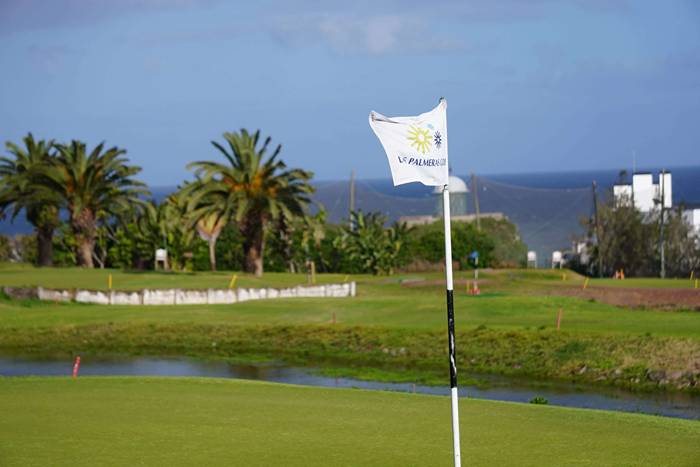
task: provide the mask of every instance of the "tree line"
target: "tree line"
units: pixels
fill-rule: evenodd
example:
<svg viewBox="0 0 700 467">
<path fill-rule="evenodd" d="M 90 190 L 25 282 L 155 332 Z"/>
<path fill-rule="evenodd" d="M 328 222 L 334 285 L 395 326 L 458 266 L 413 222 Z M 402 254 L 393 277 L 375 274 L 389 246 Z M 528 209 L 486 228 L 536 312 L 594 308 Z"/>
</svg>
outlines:
<svg viewBox="0 0 700 467">
<path fill-rule="evenodd" d="M 91 149 L 78 139 L 67 143 L 35 139 L 30 132 L 21 144 L 6 143 L 8 155 L 0 158 L 0 215 L 14 219 L 23 212 L 35 233 L 23 238 L 15 248 L 22 251 L 22 258 L 42 266 L 69 265 L 148 269 L 153 268 L 156 248 L 166 249 L 172 270 L 224 269 L 246 271 L 260 276 L 264 270 L 297 272 L 308 269 L 312 262 L 318 271 L 331 272 L 389 274 L 401 267 L 436 267 L 443 259 L 442 230 L 439 223 L 410 229 L 399 223 L 388 225 L 386 218 L 378 213 L 351 212 L 347 221 L 337 225 L 327 223 L 324 207 L 312 205 L 312 172 L 297 168 L 290 168 L 280 159 L 281 145 L 272 145 L 272 138 L 242 129 L 237 132 L 224 132 L 222 141 L 211 141 L 220 157 L 218 161 L 202 160 L 188 164 L 194 179 L 185 182 L 159 202 L 153 200 L 145 184 L 136 178 L 142 169 L 130 163 L 124 149 L 99 144 Z M 480 251 L 480 265 L 518 265 L 524 257 L 525 247 L 519 239 L 515 226 L 507 221 L 491 221 L 480 231 L 470 224 L 454 223 L 453 228 L 455 257 L 461 267 L 471 267 L 467 256 L 473 251 Z M 0 237 L 0 258 L 9 255 L 9 240 Z"/>
<path fill-rule="evenodd" d="M 700 238 L 684 217 L 682 206 L 662 209 L 659 199 L 656 208 L 645 214 L 635 207 L 632 198 L 621 196 L 616 197 L 610 192 L 604 200 L 597 205 L 597 218 L 583 219 L 582 223 L 588 231 L 590 259 L 584 264 L 580 264 L 580 258 L 575 258 L 574 267 L 588 274 L 608 277 L 621 270 L 628 276 L 645 276 L 688 277 L 692 271 L 700 271 Z"/>
</svg>

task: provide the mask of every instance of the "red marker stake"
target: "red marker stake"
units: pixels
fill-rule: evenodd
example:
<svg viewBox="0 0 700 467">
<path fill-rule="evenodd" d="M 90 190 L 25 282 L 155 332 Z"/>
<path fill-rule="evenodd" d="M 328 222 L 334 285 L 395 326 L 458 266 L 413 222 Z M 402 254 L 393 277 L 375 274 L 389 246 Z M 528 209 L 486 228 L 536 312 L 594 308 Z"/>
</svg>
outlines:
<svg viewBox="0 0 700 467">
<path fill-rule="evenodd" d="M 77 356 L 73 367 L 73 377 L 74 379 L 78 377 L 78 373 L 80 365 L 80 360 L 81 360 L 80 356 Z"/>
</svg>

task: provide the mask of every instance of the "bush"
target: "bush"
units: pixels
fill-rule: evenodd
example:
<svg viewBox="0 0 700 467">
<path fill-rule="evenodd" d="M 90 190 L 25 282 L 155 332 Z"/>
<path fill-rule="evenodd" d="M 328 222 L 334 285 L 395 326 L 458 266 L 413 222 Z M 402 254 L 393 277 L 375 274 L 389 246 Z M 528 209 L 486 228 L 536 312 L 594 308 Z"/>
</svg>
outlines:
<svg viewBox="0 0 700 467">
<path fill-rule="evenodd" d="M 133 267 L 135 262 L 135 256 L 139 256 L 137 250 L 138 233 L 135 224 L 129 224 L 126 226 L 121 226 L 116 229 L 113 240 L 108 248 L 108 263 L 113 267 L 124 269 L 129 269 Z"/>
<path fill-rule="evenodd" d="M 62 223 L 56 230 L 52 239 L 53 247 L 53 261 L 55 266 L 73 266 L 77 264 L 77 259 L 75 254 L 77 243 L 73 234 L 70 228 L 66 223 Z"/>
<path fill-rule="evenodd" d="M 4 235 L 0 235 L 0 261 L 8 261 L 11 257 L 12 248 L 11 246 L 10 239 Z"/>
<path fill-rule="evenodd" d="M 18 251 L 21 261 L 29 263 L 36 264 L 38 257 L 36 234 L 30 234 L 26 235 L 18 235 L 15 237 L 17 241 Z"/>
<path fill-rule="evenodd" d="M 479 252 L 479 267 L 488 267 L 494 263 L 494 251 L 495 247 L 493 239 L 484 232 L 479 232 L 474 224 L 462 222 L 454 222 L 451 227 L 453 260 L 458 262 L 461 269 L 473 268 L 473 263 L 469 256 L 473 251 Z M 409 232 L 404 249 L 401 254 L 402 264 L 407 265 L 417 262 L 424 261 L 435 264 L 444 262 L 444 229 L 441 222 L 436 222 L 428 225 L 416 227 Z"/>
<path fill-rule="evenodd" d="M 365 214 L 361 211 L 354 211 L 352 215 L 352 224 L 355 228 L 344 227 L 340 235 L 335 238 L 334 245 L 351 263 L 349 272 L 359 272 L 377 274 L 392 274 L 395 268 L 400 265 L 402 250 L 409 232 L 405 225 L 396 223 L 389 228 L 385 227 L 386 217 L 377 212 Z"/>
<path fill-rule="evenodd" d="M 233 224 L 228 224 L 222 231 L 217 241 L 216 246 L 217 268 L 223 270 L 234 270 L 239 271 L 243 269 L 244 258 L 243 243 L 243 238 L 237 225 Z"/>
<path fill-rule="evenodd" d="M 485 218 L 481 220 L 481 227 L 483 232 L 490 237 L 494 244 L 493 257 L 493 267 L 522 267 L 526 266 L 527 247 L 522 241 L 516 225 L 508 220 L 504 219 L 499 219 Z"/>
<path fill-rule="evenodd" d="M 571 264 L 580 272 L 610 277 L 618 270 L 623 269 L 627 277 L 659 276 L 661 271 L 660 245 L 662 231 L 665 250 L 664 266 L 666 277 L 688 277 L 689 273 L 700 266 L 700 243 L 693 233 L 693 227 L 684 216 L 682 207 L 666 210 L 662 218 L 660 210 L 656 208 L 649 212 L 643 213 L 634 207 L 630 199 L 615 197 L 611 192 L 605 201 L 598 204 L 598 224 L 597 229 L 593 219 L 582 219 L 582 223 L 588 230 L 590 260 L 587 265 L 580 262 L 581 258 L 575 259 Z"/>
</svg>

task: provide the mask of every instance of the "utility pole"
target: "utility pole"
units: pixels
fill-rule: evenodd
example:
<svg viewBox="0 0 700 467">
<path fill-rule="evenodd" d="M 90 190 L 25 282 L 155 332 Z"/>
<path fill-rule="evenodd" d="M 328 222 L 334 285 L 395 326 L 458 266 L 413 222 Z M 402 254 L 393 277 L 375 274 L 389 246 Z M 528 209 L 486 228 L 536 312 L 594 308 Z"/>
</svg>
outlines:
<svg viewBox="0 0 700 467">
<path fill-rule="evenodd" d="M 603 276 L 603 263 L 601 243 L 600 233 L 599 226 L 598 209 L 597 196 L 597 184 L 595 180 L 592 183 L 593 206 L 594 212 L 594 225 L 596 238 L 596 242 L 598 247 L 598 276 L 601 277 Z"/>
<path fill-rule="evenodd" d="M 478 231 L 481 231 L 480 216 L 480 209 L 478 195 L 477 181 L 474 173 L 471 174 L 472 189 L 474 201 L 476 221 Z"/>
<path fill-rule="evenodd" d="M 665 208 L 665 169 L 663 169 L 661 173 L 660 186 L 661 184 L 660 203 L 660 231 L 659 235 L 660 249 L 660 277 L 664 279 L 666 275 L 665 266 L 665 253 L 664 230 L 664 226 L 665 218 L 664 220 Z"/>
<path fill-rule="evenodd" d="M 354 231 L 353 213 L 355 210 L 355 172 L 356 171 L 352 170 L 350 179 L 349 202 L 349 213 L 350 227 L 351 231 Z"/>
</svg>

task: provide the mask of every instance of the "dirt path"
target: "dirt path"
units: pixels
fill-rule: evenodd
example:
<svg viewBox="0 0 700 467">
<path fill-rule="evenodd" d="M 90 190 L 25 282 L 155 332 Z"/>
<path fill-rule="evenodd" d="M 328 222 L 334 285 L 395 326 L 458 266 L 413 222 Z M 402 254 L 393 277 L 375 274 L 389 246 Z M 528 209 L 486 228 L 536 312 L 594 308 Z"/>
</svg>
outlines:
<svg viewBox="0 0 700 467">
<path fill-rule="evenodd" d="M 565 286 L 567 285 L 545 286 L 539 284 L 533 286 L 529 292 L 520 292 L 542 295 L 567 296 L 594 300 L 612 305 L 637 308 L 642 307 L 665 310 L 687 309 L 700 311 L 700 289 L 660 288 L 637 288 L 594 286 L 584 289 L 579 285 Z M 445 281 L 441 279 L 428 280 L 419 279 L 403 281 L 401 285 L 409 288 L 436 287 L 445 285 Z M 480 279 L 478 282 L 483 291 L 489 291 L 489 286 L 495 286 L 495 290 L 500 290 L 497 283 L 487 279 Z M 455 290 L 462 290 L 468 283 L 472 284 L 474 280 L 456 279 L 454 283 Z"/>
<path fill-rule="evenodd" d="M 700 289 L 650 288 L 630 288 L 597 286 L 584 289 L 580 286 L 572 287 L 559 286 L 547 289 L 545 293 L 552 295 L 562 295 L 594 300 L 613 305 L 631 307 L 645 307 L 657 309 L 688 309 L 700 311 Z"/>
</svg>

